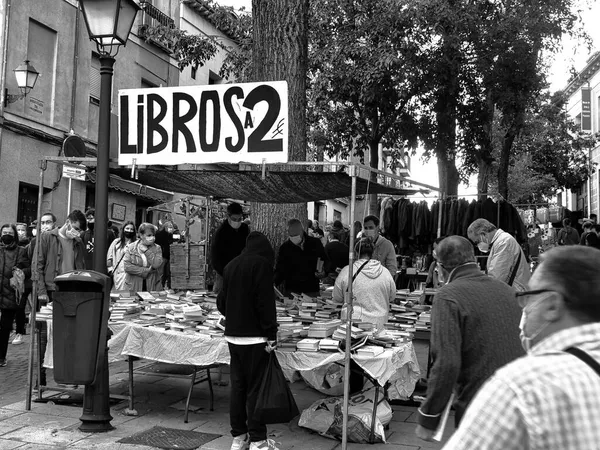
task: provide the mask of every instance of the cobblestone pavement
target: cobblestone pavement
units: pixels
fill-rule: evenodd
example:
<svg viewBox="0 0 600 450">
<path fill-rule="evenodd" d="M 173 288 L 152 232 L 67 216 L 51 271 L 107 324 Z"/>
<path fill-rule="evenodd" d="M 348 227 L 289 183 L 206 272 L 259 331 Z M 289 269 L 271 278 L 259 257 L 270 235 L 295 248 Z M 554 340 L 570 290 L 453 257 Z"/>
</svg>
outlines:
<svg viewBox="0 0 600 450">
<path fill-rule="evenodd" d="M 31 337 L 29 327 L 26 336 L 24 336 L 24 343 L 20 345 L 12 345 L 13 334 L 11 337 L 8 348 L 7 357 L 7 366 L 0 368 L 0 406 L 4 406 L 24 399 L 26 393 L 30 340 Z"/>
</svg>

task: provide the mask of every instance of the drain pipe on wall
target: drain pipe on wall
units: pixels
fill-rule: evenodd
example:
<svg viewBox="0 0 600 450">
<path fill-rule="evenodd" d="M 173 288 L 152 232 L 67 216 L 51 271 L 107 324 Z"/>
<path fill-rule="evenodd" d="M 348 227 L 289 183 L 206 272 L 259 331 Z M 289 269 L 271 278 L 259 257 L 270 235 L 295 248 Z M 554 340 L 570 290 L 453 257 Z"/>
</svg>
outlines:
<svg viewBox="0 0 600 450">
<path fill-rule="evenodd" d="M 73 68 L 73 81 L 71 93 L 71 100 L 70 123 L 69 127 L 71 133 L 74 133 L 74 126 L 76 109 L 77 89 L 78 73 L 79 51 L 80 29 L 80 17 L 81 17 L 79 1 L 75 7 L 76 20 L 75 21 L 75 40 L 74 45 Z"/>
<path fill-rule="evenodd" d="M 8 43 L 9 21 L 11 5 L 10 0 L 0 0 L 2 3 L 2 9 L 5 18 L 4 23 L 0 24 L 2 36 L 2 55 L 0 61 L 0 139 L 0 158 L 1 156 L 4 116 L 4 106 L 6 91 L 5 93 L 6 85 L 6 72 L 8 48 Z"/>
</svg>

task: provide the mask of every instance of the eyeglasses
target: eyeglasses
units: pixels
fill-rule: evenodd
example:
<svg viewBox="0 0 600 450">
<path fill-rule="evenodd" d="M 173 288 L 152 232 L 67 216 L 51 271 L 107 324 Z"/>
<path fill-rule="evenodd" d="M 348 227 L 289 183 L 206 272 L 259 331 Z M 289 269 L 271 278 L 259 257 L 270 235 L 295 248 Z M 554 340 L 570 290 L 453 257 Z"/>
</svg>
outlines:
<svg viewBox="0 0 600 450">
<path fill-rule="evenodd" d="M 557 291 L 552 289 L 539 289 L 537 290 L 526 291 L 520 292 L 516 292 L 515 297 L 518 302 L 520 307 L 523 308 L 527 305 L 528 301 L 528 297 L 545 293 L 561 293 Z"/>
</svg>

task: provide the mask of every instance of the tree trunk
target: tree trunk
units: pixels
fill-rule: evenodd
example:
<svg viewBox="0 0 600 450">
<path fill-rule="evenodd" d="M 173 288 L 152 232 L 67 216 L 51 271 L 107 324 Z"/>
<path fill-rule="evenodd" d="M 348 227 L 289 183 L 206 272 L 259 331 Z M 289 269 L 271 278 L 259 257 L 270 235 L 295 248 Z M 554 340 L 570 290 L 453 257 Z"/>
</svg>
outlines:
<svg viewBox="0 0 600 450">
<path fill-rule="evenodd" d="M 451 155 L 442 154 L 438 156 L 438 166 L 439 186 L 443 193 L 447 195 L 458 195 L 459 175 L 456 165 L 455 158 Z"/>
<path fill-rule="evenodd" d="M 370 167 L 378 170 L 379 160 L 379 155 L 378 151 L 379 143 L 377 142 L 372 142 L 369 144 L 370 160 Z M 379 217 L 379 213 L 378 194 L 369 194 L 368 198 L 369 210 L 369 214 Z M 378 178 L 376 173 L 371 174 L 371 182 L 376 183 Z"/>
<path fill-rule="evenodd" d="M 485 199 L 486 195 L 489 191 L 490 177 L 492 173 L 494 142 L 494 137 L 493 133 L 495 113 L 495 107 L 492 92 L 489 88 L 486 93 L 486 103 L 484 131 L 480 139 L 480 148 L 476 155 L 478 166 L 478 176 L 477 187 L 480 198 Z"/>
<path fill-rule="evenodd" d="M 514 125 L 509 128 L 506 131 L 503 139 L 498 168 L 498 193 L 506 199 L 509 199 L 509 192 L 508 179 L 510 164 L 510 158 L 512 147 L 517 135 L 517 129 Z"/>
<path fill-rule="evenodd" d="M 305 161 L 307 144 L 306 117 L 306 83 L 308 60 L 308 0 L 252 0 L 253 36 L 252 65 L 253 81 L 273 81 L 284 80 L 288 82 L 289 122 L 289 161 Z M 266 233 L 276 250 L 287 237 L 287 220 L 297 218 L 306 223 L 307 219 L 307 211 L 306 204 L 269 204 L 251 203 L 253 229 Z"/>
<path fill-rule="evenodd" d="M 477 191 L 479 195 L 480 193 L 480 197 L 484 197 L 489 191 L 490 176 L 492 172 L 492 165 L 491 161 L 484 159 L 480 159 L 478 162 L 478 168 Z"/>
</svg>

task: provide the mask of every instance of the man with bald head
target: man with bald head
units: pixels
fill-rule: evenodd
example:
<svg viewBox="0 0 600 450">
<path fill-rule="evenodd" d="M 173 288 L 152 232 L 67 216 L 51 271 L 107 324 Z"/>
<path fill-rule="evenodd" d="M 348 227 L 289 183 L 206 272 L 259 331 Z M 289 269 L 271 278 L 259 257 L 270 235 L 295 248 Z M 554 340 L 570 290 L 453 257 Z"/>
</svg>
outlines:
<svg viewBox="0 0 600 450">
<path fill-rule="evenodd" d="M 556 248 L 544 254 L 529 284 L 529 290 L 516 294 L 522 309 L 521 342 L 529 354 L 500 369 L 481 389 L 470 406 L 459 429 L 445 447 L 449 449 L 507 450 L 526 449 L 567 450 L 600 449 L 600 278 L 597 271 L 600 266 L 600 252 L 594 248 L 569 246 Z"/>
<path fill-rule="evenodd" d="M 440 288 L 433 301 L 431 322 L 432 328 L 430 347 L 433 361 L 428 382 L 426 401 L 419 408 L 416 433 L 422 439 L 431 440 L 453 391 L 457 392 L 454 406 L 456 411 L 455 420 L 457 426 L 467 407 L 483 383 L 499 368 L 524 354 L 518 336 L 521 311 L 515 298 L 515 291 L 507 284 L 481 272 L 476 263 L 473 246 L 469 240 L 459 236 L 451 236 L 442 240 L 436 248 L 438 271 L 446 284 Z"/>
</svg>

